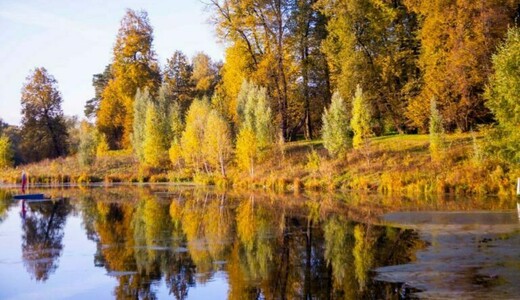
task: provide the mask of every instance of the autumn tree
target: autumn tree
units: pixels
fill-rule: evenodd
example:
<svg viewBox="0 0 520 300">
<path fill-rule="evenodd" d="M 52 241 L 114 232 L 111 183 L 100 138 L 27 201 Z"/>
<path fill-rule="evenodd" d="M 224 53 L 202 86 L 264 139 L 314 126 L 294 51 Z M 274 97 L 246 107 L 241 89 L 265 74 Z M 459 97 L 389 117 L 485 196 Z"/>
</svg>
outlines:
<svg viewBox="0 0 520 300">
<path fill-rule="evenodd" d="M 148 104 L 152 102 L 148 89 L 142 91 L 138 88 L 133 105 L 134 114 L 133 125 L 132 139 L 131 139 L 134 152 L 139 160 L 139 161 L 144 162 L 144 156 L 143 143 L 146 136 L 145 123 L 146 123 L 147 113 Z"/>
<path fill-rule="evenodd" d="M 47 158 L 55 158 L 67 154 L 67 142 L 68 136 L 63 113 L 61 106 L 62 100 L 60 92 L 58 91 L 57 82 L 52 75 L 49 74 L 45 68 L 36 68 L 27 78 L 22 90 L 21 102 L 22 108 L 22 127 L 21 131 L 22 141 L 21 147 L 24 158 L 26 162 L 38 161 Z"/>
<path fill-rule="evenodd" d="M 200 98 L 205 96 L 210 98 L 214 91 L 219 79 L 219 72 L 220 66 L 212 61 L 212 59 L 206 54 L 202 52 L 198 52 L 192 59 L 193 63 L 193 70 L 191 78 L 195 86 L 195 95 Z"/>
<path fill-rule="evenodd" d="M 352 147 L 352 140 L 350 134 L 349 120 L 346 103 L 337 91 L 333 94 L 330 107 L 326 109 L 323 115 L 322 139 L 325 147 L 334 158 L 346 153 L 347 150 Z"/>
<path fill-rule="evenodd" d="M 520 103 L 518 99 L 520 99 L 520 30 L 516 27 L 509 29 L 505 42 L 499 46 L 497 52 L 492 59 L 494 72 L 490 79 L 490 82 L 485 95 L 487 100 L 486 105 L 493 113 L 498 124 L 493 132 L 488 146 L 491 152 L 498 155 L 502 158 L 512 162 L 517 162 L 520 158 Z"/>
<path fill-rule="evenodd" d="M 159 167 L 163 163 L 167 148 L 165 133 L 161 126 L 164 121 L 157 104 L 150 101 L 147 105 L 144 132 L 145 133 L 142 147 L 144 163 L 152 167 Z"/>
<path fill-rule="evenodd" d="M 103 92 L 97 116 L 97 125 L 100 131 L 105 134 L 112 148 L 128 148 L 131 144 L 131 136 L 133 129 L 133 119 L 134 115 L 133 104 L 137 89 L 143 90 L 147 87 L 154 96 L 160 84 L 160 75 L 155 52 L 152 47 L 153 37 L 153 30 L 145 11 L 128 10 L 122 20 L 113 51 L 113 58 L 111 70 L 112 77 Z"/>
<path fill-rule="evenodd" d="M 491 72 L 491 55 L 495 50 L 498 43 L 505 35 L 508 27 L 513 24 L 519 1 L 497 0 L 483 1 L 477 2 L 469 0 L 457 1 L 427 1 L 405 0 L 405 5 L 419 14 L 422 21 L 418 35 L 421 41 L 421 51 L 419 59 L 419 64 L 423 74 L 423 85 L 421 89 L 421 93 L 410 102 L 407 111 L 408 116 L 418 128 L 426 129 L 429 117 L 429 104 L 432 97 L 436 98 L 438 102 L 438 108 L 444 120 L 446 129 L 451 130 L 457 128 L 464 131 L 468 130 L 478 123 L 490 121 L 490 115 L 484 104 L 483 94 L 487 79 Z"/>
<path fill-rule="evenodd" d="M 233 62 L 240 63 L 240 68 L 224 68 L 224 80 L 241 79 L 239 80 L 249 79 L 259 85 L 266 86 L 273 102 L 271 106 L 275 109 L 278 126 L 285 139 L 289 138 L 290 129 L 289 98 L 294 89 L 294 84 L 296 80 L 296 72 L 293 71 L 294 61 L 290 59 L 291 55 L 289 39 L 293 37 L 289 25 L 293 16 L 291 1 L 277 0 L 264 1 L 256 0 L 247 1 L 211 0 L 211 6 L 214 10 L 214 21 L 217 27 L 217 32 L 221 38 L 230 44 L 231 51 L 226 52 L 227 56 L 233 55 Z M 232 85 L 228 82 L 222 85 L 228 87 Z M 229 94 L 236 92 L 236 85 L 233 92 L 230 88 Z"/>
<path fill-rule="evenodd" d="M 337 89 L 344 99 L 350 99 L 355 93 L 357 84 L 363 85 L 364 95 L 371 107 L 376 125 L 373 130 L 378 134 L 388 131 L 396 130 L 403 133 L 408 129 L 407 125 L 408 121 L 404 114 L 406 110 L 408 101 L 418 93 L 420 80 L 420 74 L 417 61 L 419 48 L 419 41 L 415 33 L 419 29 L 416 14 L 403 5 L 403 0 L 394 1 L 364 0 L 351 0 L 333 1 L 319 0 L 318 7 L 328 17 L 327 27 L 328 35 L 323 44 L 323 50 L 327 55 L 333 88 Z M 349 113 L 352 107 L 348 107 Z"/>
<path fill-rule="evenodd" d="M 245 125 L 239 132 L 237 137 L 236 148 L 236 158 L 238 167 L 241 169 L 248 172 L 251 177 L 254 176 L 255 171 L 255 167 L 258 162 L 260 155 L 257 138 L 253 130 Z"/>
<path fill-rule="evenodd" d="M 10 140 L 6 135 L 2 134 L 0 134 L 0 170 L 6 168 L 12 167 L 14 162 L 14 154 Z"/>
<path fill-rule="evenodd" d="M 367 144 L 368 138 L 372 135 L 371 124 L 371 109 L 366 99 L 363 94 L 363 91 L 359 85 L 358 85 L 354 96 L 352 102 L 352 117 L 350 121 L 350 125 L 354 134 L 353 139 L 353 147 L 357 149 Z"/>
<path fill-rule="evenodd" d="M 195 85 L 192 77 L 193 75 L 193 67 L 184 53 L 180 51 L 175 51 L 171 58 L 168 59 L 163 73 L 163 81 L 167 88 L 167 96 L 170 97 L 172 102 L 178 103 L 182 117 L 189 107 L 195 95 Z"/>
<path fill-rule="evenodd" d="M 202 151 L 211 166 L 216 169 L 219 169 L 222 176 L 226 177 L 226 165 L 230 158 L 232 153 L 232 145 L 231 134 L 229 126 L 225 119 L 215 110 L 212 110 L 207 118 L 202 147 Z"/>
<path fill-rule="evenodd" d="M 444 133 L 443 120 L 437 108 L 436 102 L 437 102 L 435 98 L 432 98 L 431 100 L 429 124 L 429 135 L 430 143 L 429 147 L 432 160 L 437 162 L 442 161 L 444 153 Z"/>
<path fill-rule="evenodd" d="M 201 99 L 196 99 L 193 101 L 187 113 L 186 120 L 186 125 L 181 138 L 181 146 L 182 156 L 188 166 L 192 167 L 197 172 L 203 169 L 208 172 L 207 164 L 202 148 L 207 121 L 208 116 L 211 110 L 208 102 L 206 98 Z"/>
</svg>

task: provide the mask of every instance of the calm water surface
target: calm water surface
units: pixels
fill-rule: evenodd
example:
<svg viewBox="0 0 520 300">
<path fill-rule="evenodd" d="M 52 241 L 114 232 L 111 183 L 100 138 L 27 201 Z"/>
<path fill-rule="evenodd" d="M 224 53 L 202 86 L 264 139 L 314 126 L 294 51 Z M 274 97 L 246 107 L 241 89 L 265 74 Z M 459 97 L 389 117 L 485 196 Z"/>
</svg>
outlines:
<svg viewBox="0 0 520 300">
<path fill-rule="evenodd" d="M 78 189 L 47 189 L 41 191 L 62 201 L 24 202 L 13 200 L 8 189 L 0 190 L 0 299 L 304 299 L 340 299 L 459 298 L 514 298 L 520 295 L 520 227 L 515 202 L 496 205 L 485 202 L 427 203 L 418 208 L 414 201 L 316 195 L 296 196 L 275 196 L 263 194 L 245 194 L 163 186 L 143 186 Z M 479 213 L 466 213 L 459 210 L 482 209 Z M 460 212 L 430 212 L 444 208 Z M 386 213 L 397 210 L 416 211 Z"/>
</svg>

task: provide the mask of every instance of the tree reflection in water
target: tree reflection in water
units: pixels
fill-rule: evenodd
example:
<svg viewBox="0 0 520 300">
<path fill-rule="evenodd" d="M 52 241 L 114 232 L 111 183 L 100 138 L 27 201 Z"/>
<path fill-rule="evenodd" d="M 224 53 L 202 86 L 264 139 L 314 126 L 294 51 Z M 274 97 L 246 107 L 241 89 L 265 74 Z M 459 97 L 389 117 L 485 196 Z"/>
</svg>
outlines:
<svg viewBox="0 0 520 300">
<path fill-rule="evenodd" d="M 187 299 L 190 289 L 214 279 L 217 274 L 223 274 L 228 283 L 228 299 L 295 299 L 334 298 L 352 299 L 367 298 L 396 298 L 395 286 L 376 282 L 372 278 L 371 270 L 379 266 L 391 265 L 409 262 L 418 248 L 424 247 L 416 232 L 372 225 L 370 221 L 351 220 L 362 208 L 352 208 L 339 201 L 323 201 L 307 199 L 278 198 L 256 195 L 234 195 L 194 190 L 173 191 L 160 198 L 151 187 L 135 189 L 91 192 L 80 201 L 80 207 L 87 236 L 98 244 L 95 264 L 106 269 L 108 274 L 117 277 L 118 283 L 113 294 L 119 299 L 155 299 L 157 287 L 165 283 L 170 294 L 177 299 Z M 30 267 L 51 270 L 56 267 L 55 262 L 61 251 L 62 225 L 65 221 L 66 209 L 51 205 L 42 207 L 27 220 L 25 240 L 36 240 L 32 244 L 25 242 L 24 247 L 32 250 L 45 246 L 48 251 L 26 251 L 28 259 L 32 253 L 42 253 Z M 43 280 L 48 273 L 32 271 Z"/>
<path fill-rule="evenodd" d="M 22 238 L 22 252 L 24 265 L 33 278 L 39 281 L 46 281 L 58 266 L 58 259 L 61 254 L 63 247 L 62 241 L 64 236 L 64 227 L 67 216 L 72 208 L 68 200 L 65 199 L 54 202 L 43 202 L 27 203 L 27 210 L 22 227 L 23 231 Z"/>
</svg>

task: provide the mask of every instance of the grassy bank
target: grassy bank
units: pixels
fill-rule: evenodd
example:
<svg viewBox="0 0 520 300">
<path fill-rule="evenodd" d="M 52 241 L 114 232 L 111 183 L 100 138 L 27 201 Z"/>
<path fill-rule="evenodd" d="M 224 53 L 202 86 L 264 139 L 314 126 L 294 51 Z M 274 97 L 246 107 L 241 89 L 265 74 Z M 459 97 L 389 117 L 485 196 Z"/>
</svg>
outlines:
<svg viewBox="0 0 520 300">
<path fill-rule="evenodd" d="M 471 134 L 454 134 L 447 136 L 445 149 L 442 154 L 442 159 L 436 162 L 430 159 L 428 135 L 398 135 L 373 138 L 366 148 L 359 150 L 351 150 L 343 159 L 330 159 L 320 141 L 304 141 L 288 143 L 283 146 L 272 149 L 256 167 L 254 177 L 240 170 L 231 162 L 228 168 L 227 178 L 205 173 L 193 174 L 187 169 L 179 169 L 166 166 L 162 169 L 153 169 L 141 167 L 129 151 L 114 151 L 98 158 L 91 167 L 82 168 L 75 157 L 70 157 L 28 165 L 3 171 L 0 175 L 0 181 L 7 183 L 18 183 L 22 168 L 29 173 L 31 183 L 59 184 L 66 182 L 74 183 L 99 182 L 188 182 L 247 188 L 257 188 L 277 191 L 298 193 L 304 190 L 351 190 L 368 192 L 375 191 L 388 195 L 407 195 L 411 196 L 430 195 L 497 195 L 503 197 L 514 196 L 516 178 L 520 176 L 520 168 L 481 156 L 478 144 Z"/>
</svg>

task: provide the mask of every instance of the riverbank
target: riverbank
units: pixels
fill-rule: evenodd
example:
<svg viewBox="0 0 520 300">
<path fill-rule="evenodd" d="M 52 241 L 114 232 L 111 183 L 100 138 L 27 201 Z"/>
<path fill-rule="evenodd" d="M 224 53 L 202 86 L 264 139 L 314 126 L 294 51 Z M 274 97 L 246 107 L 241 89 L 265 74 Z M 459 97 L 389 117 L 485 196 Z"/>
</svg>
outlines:
<svg viewBox="0 0 520 300">
<path fill-rule="evenodd" d="M 495 195 L 502 197 L 510 197 L 514 195 L 516 178 L 520 176 L 520 168 L 481 156 L 479 144 L 471 134 L 454 134 L 446 137 L 446 145 L 439 161 L 431 161 L 428 135 L 397 135 L 372 138 L 367 147 L 359 150 L 352 150 L 342 159 L 330 159 L 320 141 L 303 141 L 287 143 L 282 146 L 275 147 L 265 154 L 263 160 L 256 166 L 254 175 L 239 170 L 234 162 L 229 163 L 226 178 L 210 173 L 192 173 L 189 169 L 167 166 L 157 169 L 141 167 L 130 151 L 111 151 L 97 159 L 91 167 L 81 167 L 74 156 L 52 160 L 48 160 L 3 171 L 0 175 L 0 181 L 6 183 L 17 183 L 22 169 L 29 173 L 31 183 L 73 183 L 77 184 L 97 182 L 192 182 L 197 184 L 273 190 L 279 192 L 292 192 L 297 193 L 307 190 L 345 190 L 369 192 L 375 191 L 389 195 L 427 196 L 434 195 L 474 195 L 478 196 Z"/>
</svg>

